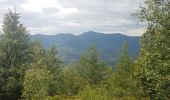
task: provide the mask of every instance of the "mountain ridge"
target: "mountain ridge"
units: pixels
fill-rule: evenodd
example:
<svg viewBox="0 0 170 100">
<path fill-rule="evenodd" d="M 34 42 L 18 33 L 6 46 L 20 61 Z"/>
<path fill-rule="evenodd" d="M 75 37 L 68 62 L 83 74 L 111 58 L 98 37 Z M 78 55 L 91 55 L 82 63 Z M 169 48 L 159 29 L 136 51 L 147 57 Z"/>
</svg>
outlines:
<svg viewBox="0 0 170 100">
<path fill-rule="evenodd" d="M 53 46 L 54 45 L 57 47 L 59 54 L 64 61 L 67 62 L 74 61 L 78 59 L 79 59 L 80 56 L 88 46 L 92 44 L 96 44 L 96 46 L 101 55 L 101 58 L 106 61 L 112 63 L 114 62 L 122 47 L 125 42 L 127 42 L 129 46 L 129 51 L 130 55 L 134 56 L 134 57 L 138 54 L 139 50 L 139 37 L 137 36 L 130 36 L 124 35 L 120 33 L 107 34 L 90 31 L 86 32 L 83 32 L 85 33 L 78 35 L 74 35 L 70 33 L 61 34 L 51 35 L 45 35 L 39 34 L 35 35 L 31 35 L 31 40 L 33 41 L 37 41 L 35 40 L 41 41 L 44 48 L 48 48 Z"/>
</svg>

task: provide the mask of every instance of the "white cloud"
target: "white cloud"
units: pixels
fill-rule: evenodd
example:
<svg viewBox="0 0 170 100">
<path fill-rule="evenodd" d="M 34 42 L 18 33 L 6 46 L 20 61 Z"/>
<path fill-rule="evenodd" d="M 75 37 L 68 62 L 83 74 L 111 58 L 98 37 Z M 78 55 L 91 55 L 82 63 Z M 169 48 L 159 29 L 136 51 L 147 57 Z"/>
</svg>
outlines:
<svg viewBox="0 0 170 100">
<path fill-rule="evenodd" d="M 63 7 L 59 4 L 58 3 L 56 0 L 27 0 L 29 1 L 23 4 L 21 4 L 21 7 L 27 11 L 32 12 L 39 12 L 43 13 L 43 9 L 47 9 L 46 11 L 48 10 L 48 12 L 50 12 L 49 10 L 53 10 L 52 11 L 53 13 L 57 15 L 65 15 L 73 13 L 78 11 L 77 9 L 73 8 L 65 8 Z"/>
<path fill-rule="evenodd" d="M 140 2 L 144 0 L 14 0 L 13 2 L 10 0 L 0 0 L 0 9 L 2 5 L 2 9 L 0 10 L 0 14 L 3 15 L 1 12 L 7 11 L 6 8 L 10 8 L 16 6 L 18 12 L 20 13 L 21 17 L 21 22 L 25 24 L 25 26 L 28 26 L 28 30 L 29 30 L 31 34 L 47 34 L 68 33 L 79 34 L 89 30 L 94 31 L 106 33 L 120 32 L 125 34 L 128 35 L 141 35 L 141 30 L 143 30 L 145 25 L 141 25 L 137 26 L 136 21 L 132 19 L 131 13 L 135 12 L 139 5 L 139 1 Z M 2 24 L 1 20 L 0 24 Z"/>
<path fill-rule="evenodd" d="M 34 34 L 34 33 L 38 34 L 45 33 L 49 33 L 53 32 L 55 28 L 53 27 L 55 26 L 53 26 L 47 25 L 49 26 L 39 27 L 34 28 L 36 27 L 29 27 L 27 28 L 31 31 L 30 32 Z"/>
<path fill-rule="evenodd" d="M 135 28 L 137 29 L 133 29 L 127 30 L 126 35 L 134 36 L 138 36 L 143 34 L 145 32 L 145 28 Z"/>
<path fill-rule="evenodd" d="M 20 5 L 22 6 L 21 7 L 25 9 L 26 11 L 35 12 L 41 12 L 43 8 L 54 7 L 59 8 L 57 7 L 61 7 L 57 4 L 58 3 L 54 1 L 56 0 L 29 0 L 25 3 Z"/>
</svg>

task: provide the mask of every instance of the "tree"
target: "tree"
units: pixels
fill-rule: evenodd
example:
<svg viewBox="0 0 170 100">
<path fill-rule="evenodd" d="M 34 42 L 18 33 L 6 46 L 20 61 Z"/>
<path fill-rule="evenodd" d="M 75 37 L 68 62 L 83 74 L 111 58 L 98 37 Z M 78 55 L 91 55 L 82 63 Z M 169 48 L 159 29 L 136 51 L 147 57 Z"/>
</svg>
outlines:
<svg viewBox="0 0 170 100">
<path fill-rule="evenodd" d="M 51 72 L 49 73 L 53 75 L 53 79 L 50 84 L 50 91 L 49 91 L 51 96 L 53 96 L 57 94 L 60 94 L 62 91 L 63 87 L 63 83 L 64 79 L 61 78 L 63 78 L 62 76 L 62 72 L 61 74 L 62 68 L 61 68 L 63 65 L 63 63 L 59 58 L 57 54 L 57 51 L 55 46 L 53 46 L 53 47 L 46 50 L 45 59 L 45 63 L 47 67 L 47 69 Z"/>
<path fill-rule="evenodd" d="M 118 59 L 116 63 L 116 67 L 115 67 L 113 75 L 111 79 L 112 80 L 111 83 L 112 86 L 110 86 L 108 90 L 112 87 L 112 90 L 113 95 L 120 97 L 127 96 L 129 96 L 133 94 L 132 92 L 135 90 L 135 86 L 133 78 L 133 72 L 134 70 L 133 65 L 133 61 L 129 55 L 128 52 L 128 44 L 125 44 L 122 49 L 119 56 L 118 55 Z"/>
<path fill-rule="evenodd" d="M 61 69 L 62 63 L 63 62 L 59 59 L 57 54 L 58 54 L 55 46 L 52 47 L 46 50 L 45 62 L 48 67 L 48 68 L 52 74 L 55 74 L 57 76 L 59 73 Z"/>
<path fill-rule="evenodd" d="M 152 100 L 158 99 L 165 100 L 170 99 L 170 73 L 169 75 L 170 69 L 170 33 L 169 35 L 170 29 L 170 1 L 168 0 L 146 0 L 144 4 L 139 8 L 141 8 L 136 14 L 136 15 L 141 21 L 145 21 L 148 23 L 146 32 L 145 32 L 141 38 L 141 47 L 140 54 L 136 61 L 135 66 L 135 75 L 138 81 L 138 86 L 141 91 L 141 96 L 148 97 Z"/>
<path fill-rule="evenodd" d="M 28 59 L 27 58 L 28 55 L 27 55 L 29 44 L 29 38 L 28 33 L 25 27 L 19 21 L 19 14 L 10 10 L 9 13 L 5 14 L 3 22 L 2 30 L 3 32 L 1 33 L 3 33 L 1 37 L 0 44 L 0 49 L 1 53 L 0 58 L 0 66 L 5 67 L 16 67 L 20 66 L 26 62 L 27 62 Z"/>
<path fill-rule="evenodd" d="M 0 89 L 0 93 L 15 95 L 17 99 L 21 95 L 22 85 L 23 76 L 24 72 L 24 67 L 27 63 L 30 60 L 28 59 L 29 55 L 28 51 L 29 45 L 29 35 L 25 27 L 19 21 L 19 14 L 10 10 L 9 11 L 9 12 L 5 14 L 2 27 L 2 34 L 0 40 L 0 69 L 4 71 L 1 74 L 1 79 L 4 81 L 1 81 L 0 85 L 1 91 Z"/>
<path fill-rule="evenodd" d="M 45 55 L 46 57 L 46 52 L 44 48 L 42 47 L 41 43 L 36 41 L 37 42 L 32 42 L 30 48 L 29 49 L 31 62 L 28 64 L 27 63 L 28 68 L 26 69 L 29 69 L 35 67 L 47 67 L 46 64 L 46 59 Z"/>
<path fill-rule="evenodd" d="M 77 63 L 72 63 L 70 64 L 69 64 L 64 68 L 62 72 L 63 72 L 64 86 L 64 90 L 67 95 L 77 95 L 80 90 L 81 90 L 88 84 L 87 80 L 83 77 L 82 76 L 79 72 L 78 70 L 79 64 Z"/>
<path fill-rule="evenodd" d="M 78 68 L 81 75 L 86 78 L 87 82 L 88 81 L 90 85 L 95 85 L 103 83 L 101 82 L 108 78 L 111 72 L 112 72 L 111 67 L 108 67 L 100 58 L 100 56 L 97 50 L 95 45 L 91 45 L 85 52 L 81 57 L 80 60 L 80 67 Z"/>
<path fill-rule="evenodd" d="M 30 64 L 29 64 L 27 69 L 29 70 L 31 68 L 37 68 L 35 67 L 42 68 L 46 68 L 50 73 L 53 76 L 51 82 L 50 81 L 49 91 L 49 95 L 52 96 L 57 95 L 55 94 L 60 94 L 60 92 L 61 92 L 63 88 L 62 88 L 63 83 L 62 83 L 63 81 L 61 73 L 62 68 L 61 67 L 63 63 L 62 62 L 59 58 L 57 54 L 57 51 L 55 46 L 47 49 L 44 49 L 39 41 L 36 41 L 31 43 L 31 46 L 29 52 L 30 50 L 30 57 L 32 60 Z"/>
<path fill-rule="evenodd" d="M 23 84 L 24 88 L 23 91 L 23 98 L 27 100 L 43 100 L 48 96 L 49 92 L 49 85 L 52 80 L 52 76 L 51 76 L 49 71 L 45 68 L 34 67 L 34 68 L 27 70 L 25 75 Z"/>
</svg>

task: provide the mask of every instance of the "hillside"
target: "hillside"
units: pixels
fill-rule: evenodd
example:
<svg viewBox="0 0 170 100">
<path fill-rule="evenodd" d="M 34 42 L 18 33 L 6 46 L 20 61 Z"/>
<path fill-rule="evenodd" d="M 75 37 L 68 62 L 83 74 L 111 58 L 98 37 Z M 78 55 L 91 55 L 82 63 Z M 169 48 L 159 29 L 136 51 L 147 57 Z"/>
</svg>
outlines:
<svg viewBox="0 0 170 100">
<path fill-rule="evenodd" d="M 33 41 L 37 40 L 42 42 L 44 48 L 48 48 L 54 45 L 57 47 L 59 54 L 64 61 L 67 62 L 73 61 L 78 59 L 84 50 L 91 44 L 96 44 L 97 48 L 101 54 L 102 59 L 110 63 L 112 63 L 114 62 L 116 57 L 120 51 L 122 46 L 125 42 L 127 42 L 129 46 L 129 51 L 130 55 L 134 57 L 138 54 L 139 50 L 139 37 L 134 37 L 123 35 L 118 33 L 110 34 L 106 34 L 89 31 L 79 35 L 73 35 L 69 33 L 65 34 L 49 35 L 43 35 L 39 34 L 35 35 L 32 35 L 31 38 Z"/>
</svg>

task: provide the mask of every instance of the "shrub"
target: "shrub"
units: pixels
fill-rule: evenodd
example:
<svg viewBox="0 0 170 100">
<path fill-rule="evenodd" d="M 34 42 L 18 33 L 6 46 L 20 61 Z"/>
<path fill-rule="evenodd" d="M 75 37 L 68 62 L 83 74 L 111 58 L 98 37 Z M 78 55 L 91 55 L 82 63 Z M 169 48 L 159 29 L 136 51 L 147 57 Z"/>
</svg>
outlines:
<svg viewBox="0 0 170 100">
<path fill-rule="evenodd" d="M 81 100 L 111 100 L 111 96 L 109 94 L 106 89 L 100 87 L 96 87 L 92 88 L 88 86 L 86 88 L 79 93 L 79 96 Z"/>
</svg>

